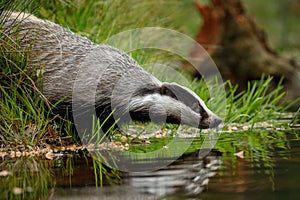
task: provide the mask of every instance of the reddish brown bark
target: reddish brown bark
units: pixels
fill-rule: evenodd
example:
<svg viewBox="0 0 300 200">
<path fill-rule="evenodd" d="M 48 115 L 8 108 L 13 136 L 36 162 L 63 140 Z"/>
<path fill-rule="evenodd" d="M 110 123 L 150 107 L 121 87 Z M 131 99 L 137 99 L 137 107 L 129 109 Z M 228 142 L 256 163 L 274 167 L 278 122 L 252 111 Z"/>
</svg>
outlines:
<svg viewBox="0 0 300 200">
<path fill-rule="evenodd" d="M 258 27 L 251 17 L 247 14 L 241 0 L 211 0 L 211 5 L 204 5 L 198 2 L 194 4 L 201 15 L 203 20 L 203 24 L 200 28 L 196 38 L 197 42 L 203 46 L 214 61 L 218 67 L 224 79 L 230 79 L 233 84 L 238 84 L 240 89 L 246 88 L 247 82 L 254 79 L 258 79 L 264 74 L 273 76 L 276 83 L 283 75 L 285 77 L 284 86 L 287 93 L 286 99 L 290 101 L 300 96 L 300 65 L 295 60 L 278 55 L 275 51 L 270 48 L 267 43 L 266 35 L 262 29 Z M 191 53 L 192 58 L 198 58 L 205 55 L 197 49 L 193 49 Z M 199 76 L 196 70 L 190 67 L 186 67 L 194 76 Z"/>
</svg>

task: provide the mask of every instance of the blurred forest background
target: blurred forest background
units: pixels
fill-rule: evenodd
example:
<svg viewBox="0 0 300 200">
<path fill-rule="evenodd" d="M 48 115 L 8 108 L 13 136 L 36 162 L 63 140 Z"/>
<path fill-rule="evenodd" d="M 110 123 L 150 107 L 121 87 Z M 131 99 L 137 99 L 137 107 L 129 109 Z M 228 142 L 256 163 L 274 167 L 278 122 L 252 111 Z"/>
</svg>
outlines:
<svg viewBox="0 0 300 200">
<path fill-rule="evenodd" d="M 125 19 L 116 21 L 116 26 L 118 29 L 126 18 L 127 20 L 127 28 L 132 27 L 131 20 L 139 18 L 136 22 L 135 26 L 139 26 L 138 22 L 142 20 L 146 20 L 149 22 L 157 21 L 156 25 L 163 26 L 169 28 L 174 27 L 194 38 L 202 22 L 201 18 L 197 10 L 193 4 L 196 1 L 205 4 L 210 4 L 210 0 L 172 0 L 168 1 L 162 0 L 158 0 L 154 2 L 146 0 L 146 1 L 129 0 L 121 1 L 94 1 L 78 0 L 73 1 L 67 0 L 41 0 L 39 1 L 33 1 L 41 7 L 38 12 L 40 16 L 59 23 L 68 22 L 68 25 L 71 29 L 80 28 L 79 26 L 71 27 L 77 25 L 73 23 L 76 18 L 70 19 L 71 17 L 78 14 L 76 13 L 69 13 L 63 18 L 70 18 L 63 20 L 59 20 L 55 14 L 61 12 L 59 9 L 65 8 L 66 10 L 71 6 L 80 6 L 85 5 L 86 11 L 90 10 L 95 11 L 98 6 L 98 14 L 105 11 L 99 9 L 104 7 L 99 4 L 114 4 L 110 7 L 118 6 L 119 13 L 115 13 L 115 9 L 112 15 L 118 14 L 122 17 L 115 16 L 117 19 L 123 18 Z M 248 12 L 258 25 L 266 31 L 271 47 L 279 51 L 290 51 L 296 54 L 299 53 L 300 43 L 300 39 L 299 35 L 300 31 L 300 0 L 242 0 Z M 94 8 L 87 9 L 87 7 L 93 5 Z M 141 10 L 141 12 L 137 12 L 137 8 Z M 150 16 L 154 17 L 151 19 L 147 18 Z M 151 25 L 155 25 L 155 23 L 151 23 Z M 85 32 L 89 33 L 92 31 L 87 31 Z M 172 24 L 169 23 L 172 19 Z M 144 13 L 148 11 L 150 13 Z M 137 15 L 134 17 L 131 15 Z M 162 18 L 159 20 L 156 18 Z"/>
<path fill-rule="evenodd" d="M 191 16 L 182 17 L 189 30 L 189 34 L 199 42 L 207 51 L 218 67 L 224 80 L 230 80 L 231 83 L 239 85 L 240 92 L 248 87 L 248 82 L 259 79 L 263 74 L 274 78 L 272 83 L 274 89 L 284 76 L 283 82 L 284 90 L 287 94 L 284 101 L 291 102 L 299 98 L 300 84 L 300 53 L 299 49 L 300 45 L 300 40 L 298 36 L 300 32 L 300 0 L 290 0 L 284 1 L 276 0 L 272 1 L 246 0 L 230 0 L 226 1 L 218 0 L 203 1 L 199 0 L 194 3 L 197 13 L 191 10 L 187 11 L 190 7 L 185 8 L 185 12 Z M 199 76 L 198 72 L 191 66 L 185 64 L 185 68 L 196 77 Z M 193 58 L 206 57 L 198 50 L 193 50 L 191 54 Z M 197 15 L 200 22 L 195 22 L 190 19 L 197 19 Z M 299 109 L 299 102 L 294 107 L 295 110 Z M 185 2 L 187 6 L 194 2 Z M 204 66 L 198 65 L 198 69 Z"/>
<path fill-rule="evenodd" d="M 269 41 L 269 45 L 277 51 L 282 52 L 287 52 L 292 53 L 295 55 L 299 55 L 300 43 L 300 0 L 242 0 L 249 14 L 261 28 L 263 28 L 267 35 Z M 181 16 L 178 17 L 178 22 L 181 24 L 185 24 L 186 28 L 188 28 L 184 31 L 192 37 L 195 37 L 196 34 L 202 21 L 196 9 L 193 5 L 194 0 L 184 0 Z M 197 1 L 205 4 L 209 4 L 211 2 L 208 0 L 197 0 Z"/>
<path fill-rule="evenodd" d="M 300 30 L 300 0 L 284 0 L 286 1 L 278 0 L 267 0 L 263 1 L 257 0 L 244 0 L 245 4 L 247 7 L 250 14 L 255 20 L 266 32 L 268 36 L 270 45 L 274 48 L 279 51 L 290 51 L 299 54 L 300 44 L 300 36 L 299 38 Z"/>
</svg>

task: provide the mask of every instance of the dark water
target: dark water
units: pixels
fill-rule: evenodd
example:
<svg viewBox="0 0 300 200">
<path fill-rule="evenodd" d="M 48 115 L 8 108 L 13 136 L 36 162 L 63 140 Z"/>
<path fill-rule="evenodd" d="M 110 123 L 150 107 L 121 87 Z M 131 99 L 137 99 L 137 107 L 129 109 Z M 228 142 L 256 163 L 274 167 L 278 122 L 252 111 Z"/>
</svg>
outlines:
<svg viewBox="0 0 300 200">
<path fill-rule="evenodd" d="M 269 132 L 265 135 L 259 132 L 251 133 L 251 137 L 245 133 L 240 133 L 241 137 L 234 136 L 230 139 L 230 134 L 218 140 L 222 140 L 218 149 L 218 145 L 206 155 L 205 149 L 201 150 L 192 150 L 181 157 L 171 164 L 159 170 L 144 172 L 122 172 L 98 165 L 90 155 L 80 152 L 73 154 L 57 154 L 53 160 L 47 160 L 34 157 L 20 158 L 13 160 L 1 160 L 0 165 L 0 172 L 7 170 L 10 174 L 6 176 L 0 174 L 0 199 L 102 199 L 106 200 L 141 199 L 186 199 L 190 200 L 201 199 L 293 199 L 300 199 L 300 142 L 298 129 L 291 134 L 283 131 L 276 133 Z M 147 160 L 136 162 L 140 167 L 150 165 Z M 16 187 L 23 188 L 23 192 L 17 195 Z M 242 148 L 249 149 L 243 153 Z M 93 169 L 98 166 L 98 172 Z M 240 152 L 237 156 L 235 152 Z M 94 187 L 98 185 L 103 187 Z"/>
<path fill-rule="evenodd" d="M 290 149 L 284 150 L 279 150 L 275 152 L 274 156 L 272 156 L 272 166 L 266 166 L 261 162 L 253 162 L 250 160 L 238 159 L 234 165 L 230 161 L 226 161 L 226 157 L 222 157 L 223 163 L 223 170 L 221 171 L 215 176 L 211 178 L 206 191 L 200 196 L 205 199 L 298 199 L 300 196 L 300 183 L 299 185 L 300 177 L 300 140 L 289 140 Z"/>
<path fill-rule="evenodd" d="M 288 140 L 287 146 L 282 148 L 275 148 L 265 153 L 269 154 L 268 160 L 257 159 L 253 158 L 241 158 L 231 154 L 223 154 L 217 150 L 211 151 L 208 155 L 203 158 L 199 158 L 199 151 L 186 154 L 172 164 L 160 170 L 151 172 L 131 173 L 121 173 L 119 179 L 111 175 L 103 180 L 103 187 L 99 188 L 94 187 L 95 181 L 93 167 L 87 164 L 87 160 L 81 159 L 75 160 L 73 174 L 70 179 L 62 176 L 60 167 L 57 169 L 55 175 L 56 185 L 53 193 L 51 199 L 158 199 L 263 199 L 298 199 L 300 195 L 300 141 L 294 136 L 290 136 Z M 114 182 L 113 186 L 109 185 Z"/>
</svg>

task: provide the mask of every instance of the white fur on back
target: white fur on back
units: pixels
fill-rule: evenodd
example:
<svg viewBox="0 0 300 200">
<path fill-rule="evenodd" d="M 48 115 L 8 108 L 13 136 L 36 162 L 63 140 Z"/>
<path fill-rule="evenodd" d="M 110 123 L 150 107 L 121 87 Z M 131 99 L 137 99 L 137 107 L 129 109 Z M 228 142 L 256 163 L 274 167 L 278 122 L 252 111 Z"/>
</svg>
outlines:
<svg viewBox="0 0 300 200">
<path fill-rule="evenodd" d="M 10 18 L 12 18 L 20 20 L 26 20 L 37 23 L 39 23 L 44 20 L 42 20 L 29 13 L 27 13 L 21 12 L 23 13 L 17 12 L 10 12 L 12 13 L 8 13 L 10 14 Z"/>
</svg>

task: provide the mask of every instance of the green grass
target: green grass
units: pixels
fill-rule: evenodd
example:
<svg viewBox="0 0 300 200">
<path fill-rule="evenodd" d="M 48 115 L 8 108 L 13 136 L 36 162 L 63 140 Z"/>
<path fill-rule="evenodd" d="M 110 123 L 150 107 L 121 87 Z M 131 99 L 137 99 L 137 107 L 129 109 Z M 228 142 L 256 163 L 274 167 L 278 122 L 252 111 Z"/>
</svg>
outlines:
<svg viewBox="0 0 300 200">
<path fill-rule="evenodd" d="M 93 0 L 76 0 L 74 1 L 43 1 L 40 8 L 36 13 L 39 17 L 48 19 L 68 28 L 73 31 L 85 36 L 97 43 L 99 43 L 105 40 L 111 36 L 121 31 L 128 30 L 135 28 L 151 26 L 159 26 L 173 28 L 176 26 L 173 20 L 180 12 L 177 7 L 183 4 L 178 1 L 169 1 L 159 0 L 154 2 L 148 1 L 144 1 L 128 0 L 124 1 L 116 0 L 101 1 Z M 41 2 L 36 1 L 38 5 Z"/>
<path fill-rule="evenodd" d="M 272 77 L 268 77 L 262 76 L 260 80 L 254 81 L 252 83 L 248 83 L 248 86 L 246 91 L 240 93 L 236 93 L 237 87 L 233 87 L 228 81 L 228 83 L 230 94 L 229 92 L 227 100 L 228 102 L 227 107 L 228 111 L 226 121 L 231 122 L 235 122 L 239 123 L 248 122 L 252 123 L 273 120 L 275 120 L 281 117 L 280 114 L 286 111 L 291 105 L 284 105 L 281 101 L 284 96 L 283 87 L 281 81 L 273 90 L 272 85 Z"/>
<path fill-rule="evenodd" d="M 43 95 L 37 86 L 38 80 L 34 81 L 35 77 L 28 70 L 27 58 L 28 54 L 28 49 L 22 50 L 16 45 L 19 41 L 12 41 L 8 40 L 7 44 L 3 42 L 0 48 L 0 61 L 2 64 L 0 74 L 0 99 L 0 138 L 1 144 L 14 149 L 14 146 L 21 146 L 31 149 L 43 145 L 42 139 L 45 137 L 52 137 L 54 132 L 68 132 L 70 129 L 70 123 L 62 119 L 60 120 L 64 125 L 57 127 L 55 120 L 61 119 L 59 116 L 55 116 L 51 113 L 51 109 L 56 105 L 51 105 Z M 61 129 L 67 129 L 65 131 Z"/>
<path fill-rule="evenodd" d="M 17 10 L 32 11 L 42 18 L 46 18 L 64 26 L 99 43 L 116 33 L 133 28 L 151 26 L 158 26 L 170 28 L 181 29 L 176 20 L 176 16 L 179 11 L 175 8 L 181 4 L 180 1 L 174 1 L 168 2 L 164 1 L 156 2 L 152 2 L 146 1 L 141 3 L 131 0 L 119 1 L 45 1 L 39 5 L 40 2 L 28 0 L 22 5 L 19 0 L 14 2 L 10 1 L 4 2 L 1 6 L 8 10 Z M 1 70 L 0 95 L 1 93 L 0 112 L 1 123 L 0 121 L 1 142 L 17 143 L 21 143 L 32 145 L 37 145 L 41 138 L 48 133 L 49 129 L 53 129 L 56 125 L 53 121 L 55 116 L 51 116 L 51 109 L 54 105 L 50 105 L 36 86 L 32 76 L 28 73 L 27 66 L 27 51 L 20 52 L 19 48 L 13 45 L 15 41 L 11 41 L 6 45 L 2 45 L 0 58 L 2 63 Z M 247 90 L 241 93 L 237 93 L 237 87 L 231 85 L 230 82 L 225 83 L 227 99 L 226 107 L 227 111 L 227 115 L 223 116 L 227 125 L 233 122 L 254 124 L 256 122 L 268 121 L 274 119 L 274 115 L 280 117 L 279 113 L 284 112 L 287 108 L 279 103 L 283 95 L 281 83 L 270 92 L 272 77 L 262 77 L 261 80 L 249 83 Z M 195 81 L 192 84 L 192 89 L 202 97 L 213 111 L 217 113 L 222 112 L 218 106 L 223 99 L 210 99 L 208 91 L 203 82 Z M 157 53 L 150 51 L 139 51 L 131 53 L 139 62 L 146 63 L 154 57 L 158 57 L 158 60 L 163 60 L 161 52 Z M 71 135 L 69 125 L 63 126 L 56 130 L 58 133 L 63 130 Z M 166 61 L 172 57 L 166 56 Z"/>
<path fill-rule="evenodd" d="M 25 142 L 25 144 L 36 145 L 38 140 L 46 131 L 49 120 L 47 120 L 45 109 L 47 107 L 41 93 L 37 90 L 34 82 L 28 74 L 27 67 L 27 54 L 26 50 L 20 52 L 17 48 L 12 45 L 12 43 L 0 46 L 0 58 L 2 65 L 0 75 L 1 82 L 0 89 L 0 95 L 1 99 L 0 104 L 1 115 L 0 116 L 1 120 L 0 121 L 1 143 L 5 144 L 7 140 L 17 144 Z"/>
</svg>

